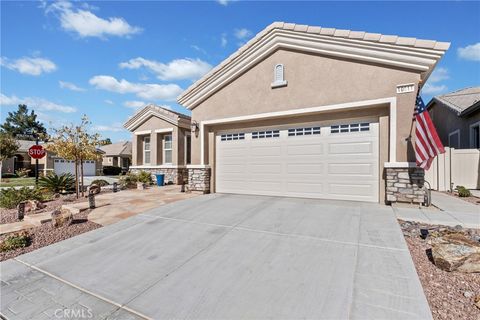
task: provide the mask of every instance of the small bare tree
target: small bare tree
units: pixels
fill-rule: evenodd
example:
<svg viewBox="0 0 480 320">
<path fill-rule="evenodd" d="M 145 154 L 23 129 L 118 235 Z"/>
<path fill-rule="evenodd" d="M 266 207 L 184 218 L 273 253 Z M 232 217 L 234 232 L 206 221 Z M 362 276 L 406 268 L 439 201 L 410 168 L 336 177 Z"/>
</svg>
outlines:
<svg viewBox="0 0 480 320">
<path fill-rule="evenodd" d="M 19 145 L 17 141 L 10 135 L 4 132 L 0 132 L 0 183 L 1 181 L 1 177 L 2 165 L 3 161 L 14 156 L 17 151 L 19 147 Z"/>
<path fill-rule="evenodd" d="M 96 148 L 100 137 L 97 133 L 91 135 L 88 130 L 91 123 L 85 114 L 81 119 L 81 123 L 77 125 L 72 124 L 63 126 L 59 128 L 52 128 L 53 133 L 50 138 L 50 143 L 48 143 L 46 149 L 54 153 L 60 157 L 67 160 L 74 161 L 75 167 L 75 179 L 76 195 L 78 199 L 80 192 L 79 187 L 81 184 L 81 189 L 82 195 L 84 195 L 83 180 L 83 162 L 86 160 L 97 160 L 99 156 Z M 82 179 L 78 179 L 80 175 Z"/>
</svg>

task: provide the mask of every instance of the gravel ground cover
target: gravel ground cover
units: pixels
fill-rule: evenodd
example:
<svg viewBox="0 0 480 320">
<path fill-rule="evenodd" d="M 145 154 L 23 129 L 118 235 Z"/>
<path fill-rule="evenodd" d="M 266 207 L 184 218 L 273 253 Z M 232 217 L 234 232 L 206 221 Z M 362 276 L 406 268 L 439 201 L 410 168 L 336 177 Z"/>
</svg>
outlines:
<svg viewBox="0 0 480 320">
<path fill-rule="evenodd" d="M 420 236 L 420 228 L 426 228 L 432 230 L 448 227 L 414 223 L 412 222 L 399 221 L 427 299 L 431 309 L 434 320 L 459 319 L 465 319 L 480 320 L 480 308 L 475 305 L 476 299 L 480 299 L 480 274 L 476 273 L 447 272 L 436 267 L 431 260 L 429 253 L 431 247 L 428 243 L 428 238 L 424 240 Z M 480 238 L 480 229 L 462 229 L 458 228 L 456 231 L 461 232 L 478 242 Z"/>
<path fill-rule="evenodd" d="M 44 202 L 42 203 L 47 206 L 42 209 L 31 212 L 26 212 L 25 215 L 32 215 L 52 211 L 56 209 L 61 207 L 61 205 L 66 204 L 81 202 L 87 201 L 87 198 L 82 198 L 76 199 L 75 195 L 63 195 L 59 197 L 59 198 Z M 12 223 L 19 221 L 17 218 L 17 208 L 10 209 L 0 208 L 0 224 Z"/>
<path fill-rule="evenodd" d="M 443 191 L 442 193 L 446 194 L 452 197 L 454 197 L 461 200 L 469 202 L 473 204 L 475 204 L 480 206 L 480 198 L 473 196 L 473 195 L 469 197 L 459 197 L 457 192 L 452 192 L 454 193 Z"/>
<path fill-rule="evenodd" d="M 87 220 L 89 209 L 74 215 L 73 223 L 67 226 L 56 228 L 53 226 L 51 222 L 46 223 L 40 226 L 29 229 L 28 231 L 31 236 L 31 242 L 29 246 L 9 251 L 0 252 L 0 261 L 2 261 L 13 258 L 22 254 L 33 251 L 40 248 L 72 237 L 101 227 L 101 225 L 95 223 Z M 9 235 L 2 235 L 0 238 L 0 242 L 4 240 Z"/>
</svg>

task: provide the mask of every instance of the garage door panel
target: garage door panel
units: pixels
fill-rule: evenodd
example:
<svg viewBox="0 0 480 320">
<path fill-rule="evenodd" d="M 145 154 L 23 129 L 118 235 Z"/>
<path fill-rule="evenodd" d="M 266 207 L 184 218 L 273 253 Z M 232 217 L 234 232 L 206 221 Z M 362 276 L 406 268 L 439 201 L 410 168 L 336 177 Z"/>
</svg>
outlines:
<svg viewBox="0 0 480 320">
<path fill-rule="evenodd" d="M 292 195 L 311 194 L 309 195 L 322 194 L 323 192 L 323 184 L 321 183 L 313 183 L 293 182 L 287 182 L 287 192 Z"/>
<path fill-rule="evenodd" d="M 359 184 L 343 183 L 345 184 L 339 183 L 330 183 L 329 186 L 329 193 L 339 195 L 350 195 L 355 196 L 372 197 L 372 192 L 371 191 L 374 186 L 371 184 Z"/>
<path fill-rule="evenodd" d="M 374 176 L 374 168 L 373 164 L 369 163 L 328 163 L 328 173 L 334 175 L 345 175 L 352 176 L 350 175 L 370 176 Z"/>
<path fill-rule="evenodd" d="M 298 156 L 305 155 L 322 155 L 323 153 L 323 145 L 317 143 L 316 145 L 314 144 L 289 145 L 287 147 L 287 154 L 290 155 Z"/>
<path fill-rule="evenodd" d="M 287 171 L 286 169 L 287 174 L 322 174 L 324 173 L 323 164 L 313 163 L 296 163 L 294 164 L 287 164 Z"/>
<path fill-rule="evenodd" d="M 221 141 L 217 135 L 216 143 L 216 191 L 220 192 L 332 199 L 367 201 L 378 202 L 379 183 L 378 136 L 378 123 L 370 123 L 368 132 L 331 133 L 329 127 L 322 128 L 320 133 L 306 136 L 298 135 L 288 135 L 288 128 L 260 129 L 264 130 L 278 130 L 279 134 L 275 137 L 259 137 L 252 139 L 249 129 L 244 129 L 246 139 L 239 141 Z M 297 126 L 302 129 L 302 124 Z"/>
<path fill-rule="evenodd" d="M 352 154 L 350 155 L 367 154 L 371 154 L 373 151 L 373 142 L 344 142 L 340 143 L 329 143 L 329 154 L 334 155 L 338 154 L 343 155 Z"/>
</svg>

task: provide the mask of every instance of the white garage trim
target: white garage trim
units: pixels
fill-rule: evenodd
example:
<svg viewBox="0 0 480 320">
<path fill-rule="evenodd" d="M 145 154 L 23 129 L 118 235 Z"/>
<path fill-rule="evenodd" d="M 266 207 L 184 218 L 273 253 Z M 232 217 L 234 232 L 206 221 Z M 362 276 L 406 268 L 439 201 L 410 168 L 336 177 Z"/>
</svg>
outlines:
<svg viewBox="0 0 480 320">
<path fill-rule="evenodd" d="M 346 103 L 323 106 L 282 111 L 235 117 L 202 121 L 200 123 L 201 165 L 205 165 L 204 157 L 205 153 L 204 149 L 205 127 L 207 125 L 221 124 L 254 120 L 266 119 L 289 116 L 295 116 L 314 113 L 352 108 L 364 108 L 382 104 L 389 104 L 389 134 L 390 138 L 389 149 L 389 162 L 396 162 L 396 131 L 397 122 L 396 117 L 397 113 L 396 106 L 396 97 L 388 97 L 379 99 L 359 101 Z"/>
</svg>

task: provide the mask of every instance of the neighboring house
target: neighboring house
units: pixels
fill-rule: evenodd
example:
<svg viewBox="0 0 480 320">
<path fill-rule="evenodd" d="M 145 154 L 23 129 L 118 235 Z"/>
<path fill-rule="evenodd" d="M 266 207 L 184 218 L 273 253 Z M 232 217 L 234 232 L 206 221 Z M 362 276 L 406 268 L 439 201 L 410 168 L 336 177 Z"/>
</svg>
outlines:
<svg viewBox="0 0 480 320">
<path fill-rule="evenodd" d="M 33 175 L 35 167 L 35 160 L 29 156 L 28 151 L 31 146 L 35 145 L 35 141 L 23 140 L 16 140 L 19 144 L 19 148 L 14 157 L 7 159 L 2 162 L 2 175 L 9 174 L 14 174 L 19 169 L 30 169 Z M 51 172 L 54 172 L 58 174 L 66 173 L 70 173 L 74 174 L 75 167 L 73 161 L 69 161 L 58 157 L 54 154 L 50 152 L 46 152 L 45 158 L 39 159 L 39 173 L 45 175 Z M 83 166 L 85 176 L 93 176 L 101 173 L 102 169 L 101 161 L 89 160 L 85 160 Z M 100 154 L 104 151 L 98 150 Z"/>
<path fill-rule="evenodd" d="M 192 165 L 187 166 L 189 189 L 211 192 L 385 202 L 407 201 L 424 202 L 423 169 L 417 168 L 414 163 L 412 118 L 418 86 L 425 83 L 436 65 L 449 47 L 450 43 L 378 34 L 277 22 L 267 27 L 228 58 L 191 86 L 177 99 L 178 103 L 192 111 Z M 152 144 L 161 146 L 159 139 L 155 142 L 152 134 L 166 126 L 168 122 L 157 120 L 154 115 L 161 112 L 145 109 L 128 122 L 135 133 L 134 152 L 137 145 L 137 158 L 143 156 L 138 150 L 146 143 L 142 137 L 149 137 L 150 159 L 157 159 L 162 153 L 153 154 Z M 176 141 L 179 145 L 184 140 L 180 136 Z M 152 121 L 145 123 L 150 112 Z M 171 130 L 177 128 L 170 122 Z M 137 165 L 145 165 L 137 159 Z"/>
<path fill-rule="evenodd" d="M 458 149 L 480 148 L 480 87 L 473 87 L 459 90 L 443 95 L 434 97 L 427 105 L 431 118 L 435 125 L 440 138 L 445 147 L 447 146 Z"/>
<path fill-rule="evenodd" d="M 132 141 L 121 141 L 123 142 L 114 143 L 106 145 L 99 147 L 104 152 L 103 157 L 102 166 L 113 166 L 122 168 L 124 170 L 128 170 L 130 166 L 132 157 Z"/>
<path fill-rule="evenodd" d="M 190 146 L 191 142 L 190 129 L 190 117 L 155 105 L 148 105 L 135 113 L 123 126 L 133 133 L 132 152 L 132 166 L 129 168 L 133 171 L 145 170 L 155 173 L 161 173 L 165 174 L 165 181 L 177 184 L 182 184 L 188 180 L 186 165 L 190 163 Z"/>
</svg>

